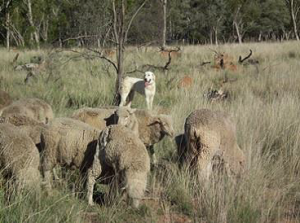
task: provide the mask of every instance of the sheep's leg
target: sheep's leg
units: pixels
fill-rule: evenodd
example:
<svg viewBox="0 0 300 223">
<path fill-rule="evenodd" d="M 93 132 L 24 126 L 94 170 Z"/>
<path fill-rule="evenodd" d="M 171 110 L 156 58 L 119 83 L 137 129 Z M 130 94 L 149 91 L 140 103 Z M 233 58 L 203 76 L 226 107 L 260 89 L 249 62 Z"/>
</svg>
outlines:
<svg viewBox="0 0 300 223">
<path fill-rule="evenodd" d="M 52 177 L 51 170 L 42 171 L 44 172 L 44 179 L 45 187 L 48 192 L 50 192 L 51 188 L 52 190 L 51 185 L 51 181 Z"/>
<path fill-rule="evenodd" d="M 89 171 L 88 173 L 87 188 L 87 194 L 88 204 L 92 206 L 93 204 L 94 206 L 93 197 L 93 193 L 95 181 L 95 178 L 91 172 L 93 171 Z"/>
<path fill-rule="evenodd" d="M 88 203 L 89 205 L 93 205 L 93 193 L 94 187 L 96 180 L 101 174 L 102 170 L 101 165 L 99 158 L 99 156 L 100 150 L 99 145 L 97 145 L 95 154 L 94 155 L 94 160 L 91 168 L 88 169 L 87 176 L 87 195 Z"/>
<path fill-rule="evenodd" d="M 55 169 L 52 170 L 53 174 L 55 180 L 60 180 L 60 178 L 59 178 Z"/>
<path fill-rule="evenodd" d="M 93 192 L 95 183 L 97 178 L 99 177 L 101 173 L 101 169 L 100 162 L 101 161 L 97 160 L 97 164 L 95 166 L 94 163 L 92 168 L 88 170 L 87 177 L 87 194 L 88 204 L 92 206 L 94 204 L 93 199 Z"/>
<path fill-rule="evenodd" d="M 151 160 L 153 165 L 157 165 L 157 161 L 154 149 L 154 147 L 152 144 L 149 148 L 150 153 L 151 157 Z"/>
</svg>

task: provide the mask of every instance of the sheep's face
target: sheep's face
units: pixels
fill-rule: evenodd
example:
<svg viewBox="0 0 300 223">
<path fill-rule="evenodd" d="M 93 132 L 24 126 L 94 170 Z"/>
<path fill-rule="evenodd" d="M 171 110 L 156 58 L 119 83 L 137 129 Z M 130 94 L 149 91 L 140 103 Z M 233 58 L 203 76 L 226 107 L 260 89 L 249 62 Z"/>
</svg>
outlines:
<svg viewBox="0 0 300 223">
<path fill-rule="evenodd" d="M 171 117 L 163 115 L 160 115 L 159 119 L 158 117 L 158 122 L 159 122 L 161 127 L 161 131 L 165 134 L 171 137 L 173 137 L 174 133 L 173 125 Z"/>
<path fill-rule="evenodd" d="M 117 124 L 119 124 L 129 128 L 131 128 L 131 127 L 136 120 L 134 112 L 137 110 L 126 107 L 120 107 L 116 110 L 115 115 L 117 120 Z"/>
</svg>

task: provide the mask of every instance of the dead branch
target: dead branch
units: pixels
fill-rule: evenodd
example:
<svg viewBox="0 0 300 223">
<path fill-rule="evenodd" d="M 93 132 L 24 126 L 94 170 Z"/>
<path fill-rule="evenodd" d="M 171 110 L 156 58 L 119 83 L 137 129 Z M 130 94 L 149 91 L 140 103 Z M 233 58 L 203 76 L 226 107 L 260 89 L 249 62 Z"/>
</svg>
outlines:
<svg viewBox="0 0 300 223">
<path fill-rule="evenodd" d="M 172 59 L 172 52 L 177 52 L 181 50 L 180 47 L 176 47 L 176 49 L 166 50 L 161 47 L 160 50 L 160 52 L 168 52 L 168 60 L 164 66 L 159 66 L 151 64 L 145 64 L 141 66 L 141 70 L 137 68 L 129 72 L 126 72 L 126 74 L 135 73 L 135 72 L 139 72 L 143 73 L 148 70 L 158 70 L 165 71 L 169 70 L 169 67 L 171 63 Z"/>
<path fill-rule="evenodd" d="M 13 66 L 15 64 L 18 59 L 19 55 L 19 54 L 18 52 L 11 63 Z"/>
<path fill-rule="evenodd" d="M 86 48 L 89 50 L 97 54 L 98 56 L 98 58 L 106 60 L 108 62 L 115 68 L 116 72 L 118 72 L 118 68 L 116 64 L 110 59 L 103 55 L 104 54 L 100 51 L 89 48 Z"/>
<path fill-rule="evenodd" d="M 220 53 L 213 49 L 209 48 L 208 49 L 212 51 L 217 55 L 221 54 Z"/>
<path fill-rule="evenodd" d="M 67 39 L 62 40 L 62 42 L 65 42 L 69 40 L 76 40 L 84 38 L 90 38 L 97 37 L 100 35 L 82 35 L 80 36 L 67 38 Z"/>
<path fill-rule="evenodd" d="M 237 61 L 241 64 L 246 60 L 250 58 L 252 54 L 252 50 L 250 48 L 250 52 L 248 56 L 246 56 L 243 60 L 241 56 L 239 56 L 239 61 Z"/>
<path fill-rule="evenodd" d="M 80 52 L 76 50 L 69 50 L 72 52 L 76 53 L 80 55 L 79 57 L 82 56 L 87 59 L 99 58 L 104 60 L 111 64 L 114 68 L 116 71 L 117 72 L 118 70 L 117 65 L 111 60 L 105 56 L 104 56 L 102 51 L 94 50 L 96 49 L 86 48 L 90 51 L 96 54 L 97 55 L 91 55 L 87 53 L 83 52 Z"/>
<path fill-rule="evenodd" d="M 202 66 L 209 64 L 211 64 L 211 62 L 210 62 L 204 61 L 206 62 L 202 62 L 201 65 Z"/>
</svg>

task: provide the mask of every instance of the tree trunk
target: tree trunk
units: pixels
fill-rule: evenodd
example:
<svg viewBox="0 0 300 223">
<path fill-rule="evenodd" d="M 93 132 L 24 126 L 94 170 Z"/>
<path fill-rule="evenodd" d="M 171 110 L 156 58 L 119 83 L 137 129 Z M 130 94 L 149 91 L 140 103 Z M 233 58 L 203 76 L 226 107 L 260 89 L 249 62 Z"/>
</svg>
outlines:
<svg viewBox="0 0 300 223">
<path fill-rule="evenodd" d="M 209 34 L 210 40 L 210 44 L 213 45 L 213 32 L 214 31 L 210 30 L 210 36 Z"/>
<path fill-rule="evenodd" d="M 38 49 L 39 47 L 39 35 L 37 29 L 37 27 L 35 26 L 33 21 L 32 6 L 31 0 L 27 0 L 26 5 L 27 3 L 28 15 L 28 19 L 30 26 L 34 28 L 34 30 L 32 34 L 33 34 L 33 37 L 37 46 Z"/>
<path fill-rule="evenodd" d="M 167 24 L 167 0 L 161 0 L 163 5 L 163 23 L 162 38 L 162 48 L 164 49 L 166 46 L 166 40 Z"/>
<path fill-rule="evenodd" d="M 238 39 L 239 44 L 242 44 L 242 37 L 239 30 L 239 27 L 236 21 L 234 21 L 234 25 L 236 30 L 236 32 Z"/>
<path fill-rule="evenodd" d="M 299 38 L 297 26 L 297 15 L 299 11 L 299 8 L 294 1 L 295 0 L 286 0 L 286 3 L 288 7 L 290 13 L 291 21 L 293 29 L 294 34 L 297 41 L 299 41 Z"/>
<path fill-rule="evenodd" d="M 237 35 L 239 44 L 242 44 L 242 36 L 239 29 L 239 24 L 238 20 L 240 12 L 242 6 L 240 5 L 239 5 L 236 10 L 233 20 L 233 24 L 235 28 Z"/>
<path fill-rule="evenodd" d="M 45 16 L 42 22 L 42 26 L 41 37 L 45 43 L 46 42 L 48 41 L 48 36 L 49 24 L 49 20 L 48 16 Z"/>
<path fill-rule="evenodd" d="M 218 31 L 217 27 L 212 28 L 214 29 L 215 43 L 215 45 L 218 45 Z"/>
<path fill-rule="evenodd" d="M 297 27 L 297 23 L 295 14 L 293 4 L 293 0 L 291 0 L 291 16 L 293 27 L 294 34 L 297 41 L 299 41 L 299 37 Z"/>
<path fill-rule="evenodd" d="M 6 47 L 8 51 L 10 48 L 10 15 L 8 11 L 6 14 Z"/>
</svg>

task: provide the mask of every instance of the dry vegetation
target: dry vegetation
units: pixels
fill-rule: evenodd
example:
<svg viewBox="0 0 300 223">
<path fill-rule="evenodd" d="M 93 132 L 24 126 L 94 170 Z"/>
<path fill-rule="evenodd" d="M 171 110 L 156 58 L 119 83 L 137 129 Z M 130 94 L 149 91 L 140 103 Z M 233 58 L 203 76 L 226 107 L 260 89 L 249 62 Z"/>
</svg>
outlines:
<svg viewBox="0 0 300 223">
<path fill-rule="evenodd" d="M 205 61 L 213 61 L 214 53 L 206 46 L 186 46 L 182 48 L 180 57 L 173 58 L 168 72 L 155 71 L 157 78 L 157 94 L 154 100 L 154 107 L 159 108 L 163 107 L 171 111 L 177 134 L 183 132 L 183 122 L 193 109 L 204 108 L 227 111 L 237 122 L 238 143 L 247 156 L 247 170 L 243 178 L 236 184 L 225 178 L 214 180 L 208 185 L 198 180 L 185 170 L 178 170 L 175 144 L 170 138 L 166 138 L 156 146 L 155 150 L 158 155 L 159 167 L 152 172 L 149 180 L 147 198 L 138 210 L 128 208 L 125 203 L 116 198 L 114 202 L 88 207 L 84 199 L 72 197 L 68 184 L 75 180 L 76 175 L 70 175 L 68 183 L 57 183 L 57 192 L 49 197 L 34 198 L 26 194 L 17 198 L 9 206 L 4 204 L 3 190 L 0 190 L 1 207 L 0 212 L 0 222 L 207 222 L 250 222 L 300 222 L 300 180 L 299 176 L 300 138 L 300 72 L 300 45 L 295 42 L 267 43 L 236 45 L 224 45 L 214 49 L 232 56 L 236 61 L 238 71 L 214 70 L 211 65 L 200 65 Z M 112 101 L 115 77 L 113 69 L 103 61 L 97 59 L 87 60 L 71 52 L 21 51 L 17 63 L 27 63 L 33 56 L 42 55 L 48 60 L 48 67 L 25 85 L 26 71 L 14 71 L 11 64 L 16 52 L 7 52 L 2 48 L 0 66 L 0 89 L 6 91 L 15 99 L 26 97 L 37 97 L 45 100 L 51 104 L 57 116 L 66 116 L 72 113 L 75 109 L 86 106 L 94 107 L 108 105 Z M 162 58 L 157 48 L 149 48 L 146 52 L 129 47 L 126 57 L 126 69 L 130 71 L 144 64 L 163 65 L 167 59 Z M 225 100 L 210 102 L 205 95 L 211 89 L 221 89 L 229 94 Z M 239 55 L 247 55 L 250 48 L 253 52 L 253 57 L 260 62 L 258 66 L 237 64 Z M 137 95 L 131 107 L 146 107 L 144 98 Z M 193 84 L 181 89 L 179 81 L 186 76 L 191 77 Z M 108 189 L 98 185 L 97 194 Z M 130 76 L 142 76 L 137 73 Z"/>
</svg>

